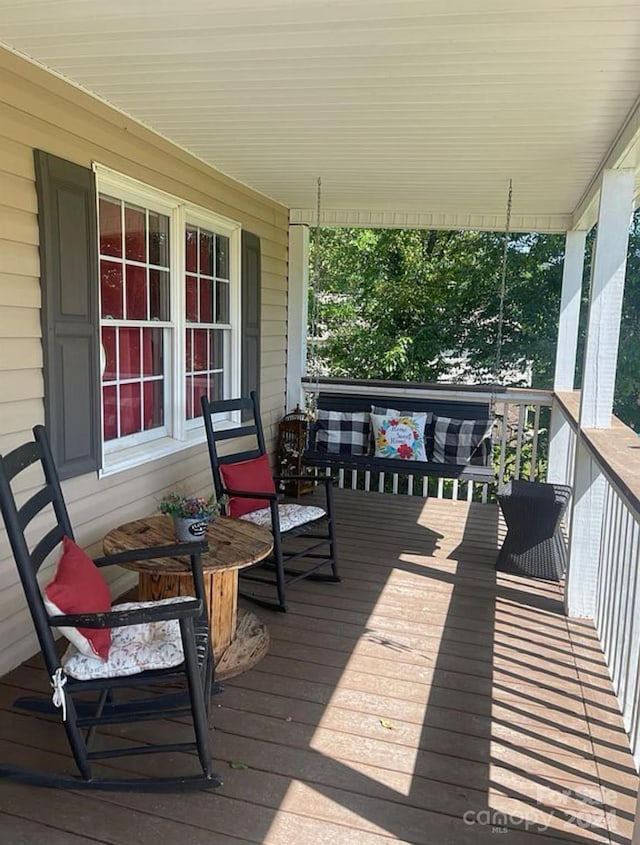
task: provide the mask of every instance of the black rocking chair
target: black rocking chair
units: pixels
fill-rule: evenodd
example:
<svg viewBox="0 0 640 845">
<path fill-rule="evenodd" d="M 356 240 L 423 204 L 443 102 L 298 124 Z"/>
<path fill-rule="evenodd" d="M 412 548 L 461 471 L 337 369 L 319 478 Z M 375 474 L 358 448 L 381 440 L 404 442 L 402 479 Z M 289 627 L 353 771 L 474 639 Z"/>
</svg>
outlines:
<svg viewBox="0 0 640 845">
<path fill-rule="evenodd" d="M 285 612 L 287 586 L 306 578 L 322 581 L 339 582 L 336 547 L 332 479 L 325 477 L 317 480 L 325 489 L 325 508 L 289 503 L 280 503 L 276 485 L 282 481 L 299 480 L 300 476 L 272 476 L 268 466 L 264 436 L 256 393 L 252 391 L 249 398 L 211 401 L 203 395 L 201 401 L 216 496 L 225 503 L 226 515 L 246 519 L 271 530 L 275 548 L 270 558 L 240 573 L 240 594 L 263 606 Z M 244 587 L 246 582 L 276 586 L 277 601 L 265 598 L 262 594 Z M 228 422 L 233 412 L 251 414 L 252 419 L 246 424 Z M 274 574 L 258 575 L 258 568 L 274 569 Z M 219 445 L 228 446 L 233 439 L 235 448 L 227 448 L 220 454 Z M 331 573 L 318 572 L 324 567 L 330 567 Z M 295 560 L 301 568 L 289 568 Z M 223 424 L 217 427 L 216 414 Z"/>
<path fill-rule="evenodd" d="M 190 560 L 196 597 L 192 599 L 142 603 L 140 608 L 121 610 L 115 604 L 110 612 L 49 616 L 35 576 L 44 561 L 67 537 L 73 540 L 73 532 L 44 427 L 36 426 L 33 430 L 35 439 L 0 457 L 0 506 L 54 696 L 52 704 L 48 697 L 20 698 L 13 705 L 33 712 L 54 713 L 61 707 L 64 726 L 79 775 L 31 770 L 0 764 L 0 776 L 38 785 L 63 788 L 166 792 L 191 788 L 204 789 L 219 786 L 222 780 L 211 772 L 208 719 L 213 667 L 200 556 L 207 543 L 185 543 L 163 548 L 136 550 L 94 560 L 96 567 L 167 556 L 184 556 Z M 175 645 L 182 663 L 166 668 L 146 669 L 127 676 L 95 677 L 81 681 L 65 671 L 65 662 L 73 647 L 60 659 L 51 628 L 64 626 L 88 629 L 113 629 L 174 620 Z M 155 777 L 96 777 L 92 771 L 92 762 L 139 754 L 195 751 L 199 762 L 197 774 Z M 116 724 L 191 716 L 194 732 L 193 741 L 150 745 L 147 737 L 138 744 L 92 750 L 98 729 Z M 11 483 L 23 471 L 35 465 L 40 465 L 45 478 L 37 491 L 18 508 Z M 35 517 L 49 524 L 34 542 L 32 530 L 27 541 L 25 531 Z M 142 696 L 128 698 L 121 694 L 127 688 L 143 688 Z M 168 721 L 162 730 L 172 730 Z M 92 663 L 100 665 L 100 660 L 92 658 Z M 78 699 L 77 694 L 91 693 Z"/>
</svg>

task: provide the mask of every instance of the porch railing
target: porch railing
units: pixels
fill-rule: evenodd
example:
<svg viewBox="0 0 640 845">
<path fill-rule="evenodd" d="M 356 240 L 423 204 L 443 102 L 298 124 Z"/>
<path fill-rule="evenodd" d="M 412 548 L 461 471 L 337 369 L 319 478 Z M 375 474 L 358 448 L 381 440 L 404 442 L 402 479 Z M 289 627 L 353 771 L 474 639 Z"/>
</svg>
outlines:
<svg viewBox="0 0 640 845">
<path fill-rule="evenodd" d="M 590 476 L 601 481 L 604 486 L 599 548 L 599 564 L 595 587 L 596 604 L 594 621 L 629 738 L 636 765 L 640 770 L 640 677 L 638 656 L 640 645 L 640 505 L 636 497 L 621 483 L 603 455 L 594 446 L 586 431 L 584 440 Z M 554 409 L 561 417 L 569 432 L 568 442 L 571 454 L 572 467 L 578 434 L 575 416 L 560 402 Z M 566 483 L 573 483 L 570 476 Z"/>
<path fill-rule="evenodd" d="M 324 389 L 342 393 L 358 393 L 366 386 L 367 395 L 379 397 L 380 404 L 394 397 L 487 402 L 494 405 L 495 423 L 493 433 L 493 459 L 498 485 L 510 479 L 546 480 L 552 391 L 509 388 L 496 391 L 478 386 L 418 385 L 392 383 L 388 386 L 348 381 L 342 382 L 332 379 L 329 384 L 305 382 L 304 389 L 313 395 Z M 495 493 L 496 486 L 485 483 L 391 473 L 348 470 L 339 470 L 338 485 L 345 488 L 429 497 L 488 501 Z"/>
</svg>

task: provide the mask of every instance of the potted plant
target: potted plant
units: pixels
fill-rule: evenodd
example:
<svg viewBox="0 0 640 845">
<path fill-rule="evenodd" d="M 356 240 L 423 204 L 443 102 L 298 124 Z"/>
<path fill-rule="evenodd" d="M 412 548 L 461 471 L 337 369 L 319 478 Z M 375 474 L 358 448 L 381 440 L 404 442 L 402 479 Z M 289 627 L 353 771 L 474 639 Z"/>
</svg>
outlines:
<svg viewBox="0 0 640 845">
<path fill-rule="evenodd" d="M 208 497 L 197 497 L 182 493 L 178 491 L 174 491 L 165 495 L 159 505 L 160 512 L 173 518 L 176 539 L 182 542 L 200 540 L 205 536 L 208 526 L 220 512 L 220 508 L 214 496 Z"/>
</svg>

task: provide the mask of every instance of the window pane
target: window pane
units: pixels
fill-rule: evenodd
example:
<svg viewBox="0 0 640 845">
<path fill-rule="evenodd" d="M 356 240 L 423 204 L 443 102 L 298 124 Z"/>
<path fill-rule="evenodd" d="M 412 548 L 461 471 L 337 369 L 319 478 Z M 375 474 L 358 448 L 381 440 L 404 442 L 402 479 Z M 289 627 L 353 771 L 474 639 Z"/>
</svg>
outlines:
<svg viewBox="0 0 640 845">
<path fill-rule="evenodd" d="M 197 273 L 198 268 L 197 265 L 197 255 L 198 239 L 197 230 L 190 228 L 186 228 L 186 271 L 190 273 Z"/>
<path fill-rule="evenodd" d="M 147 430 L 159 427 L 163 425 L 163 380 L 156 380 L 158 381 L 145 382 L 143 386 L 144 402 L 144 429 Z"/>
<path fill-rule="evenodd" d="M 215 275 L 220 278 L 229 279 L 229 238 L 217 234 L 216 239 L 216 270 Z"/>
<path fill-rule="evenodd" d="M 149 269 L 149 319 L 168 320 L 169 282 L 169 273 L 164 271 Z"/>
<path fill-rule="evenodd" d="M 186 316 L 186 320 L 190 322 L 198 322 L 198 307 L 197 284 L 197 278 L 192 276 L 186 276 L 186 302 L 185 306 Z"/>
<path fill-rule="evenodd" d="M 189 420 L 194 418 L 197 414 L 194 414 L 193 397 L 193 376 L 186 376 L 186 419 Z"/>
<path fill-rule="evenodd" d="M 193 363 L 193 372 L 208 370 L 208 332 L 205 330 L 194 330 Z"/>
<path fill-rule="evenodd" d="M 213 322 L 213 281 L 211 280 L 202 278 L 200 282 L 200 323 L 209 323 Z"/>
<path fill-rule="evenodd" d="M 130 320 L 134 319 L 141 320 L 147 319 L 146 293 L 146 283 L 147 271 L 144 267 L 140 267 L 126 264 L 126 318 Z"/>
<path fill-rule="evenodd" d="M 186 372 L 193 372 L 192 349 L 193 329 L 186 329 Z"/>
<path fill-rule="evenodd" d="M 199 271 L 201 275 L 213 276 L 214 272 L 214 238 L 212 234 L 200 231 L 200 266 Z"/>
<path fill-rule="evenodd" d="M 122 265 L 115 262 L 100 260 L 101 312 L 101 317 L 106 318 L 121 319 L 123 316 L 123 288 Z"/>
<path fill-rule="evenodd" d="M 116 329 L 103 327 L 101 332 L 102 336 L 102 343 L 106 359 L 105 364 L 105 368 L 102 377 L 104 381 L 111 381 L 116 379 Z"/>
<path fill-rule="evenodd" d="M 116 386 L 107 386 L 103 388 L 103 421 L 104 441 L 115 439 L 118 435 L 117 428 L 117 390 Z"/>
<path fill-rule="evenodd" d="M 139 382 L 126 384 L 120 385 L 120 402 L 119 406 L 120 418 L 120 436 L 126 436 L 141 431 L 141 386 Z"/>
<path fill-rule="evenodd" d="M 210 375 L 209 380 L 209 398 L 211 401 L 215 401 L 223 399 L 223 378 L 222 374 L 215 373 Z"/>
<path fill-rule="evenodd" d="M 217 330 L 211 332 L 212 360 L 211 365 L 211 369 L 224 369 L 224 332 Z"/>
<path fill-rule="evenodd" d="M 140 348 L 140 329 L 136 328 L 128 329 L 123 327 L 119 331 L 119 379 L 139 378 L 141 373 Z"/>
<path fill-rule="evenodd" d="M 143 375 L 163 375 L 163 329 L 150 329 L 142 328 L 143 342 Z"/>
<path fill-rule="evenodd" d="M 215 322 L 220 323 L 230 323 L 229 293 L 229 283 L 222 281 L 216 281 L 216 311 Z"/>
<path fill-rule="evenodd" d="M 208 375 L 197 375 L 193 377 L 193 406 L 194 412 L 193 417 L 198 416 L 199 409 L 201 408 L 201 397 L 204 395 L 208 396 L 208 383 L 209 379 Z"/>
<path fill-rule="evenodd" d="M 169 217 L 150 211 L 149 212 L 149 263 L 165 267 L 169 267 Z"/>
<path fill-rule="evenodd" d="M 121 205 L 120 201 L 113 201 L 101 196 L 99 202 L 99 223 L 100 251 L 103 255 L 107 255 L 115 257 L 122 257 Z"/>
<path fill-rule="evenodd" d="M 143 262 L 146 261 L 146 243 L 145 220 L 145 214 L 144 210 L 126 204 L 125 209 L 125 257 L 130 260 Z"/>
</svg>

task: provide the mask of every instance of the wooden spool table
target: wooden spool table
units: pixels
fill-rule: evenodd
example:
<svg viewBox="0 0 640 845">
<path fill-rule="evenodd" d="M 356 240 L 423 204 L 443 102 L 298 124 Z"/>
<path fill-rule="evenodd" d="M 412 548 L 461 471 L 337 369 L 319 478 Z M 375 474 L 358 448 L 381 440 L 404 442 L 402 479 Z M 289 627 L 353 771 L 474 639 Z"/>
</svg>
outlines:
<svg viewBox="0 0 640 845">
<path fill-rule="evenodd" d="M 238 587 L 238 571 L 254 564 L 267 557 L 273 549 L 273 540 L 270 532 L 247 521 L 219 516 L 209 527 L 207 532 L 208 552 L 202 555 L 202 564 L 216 669 L 216 678 L 221 680 L 238 674 L 252 667 L 266 654 L 269 642 L 268 630 L 255 614 L 237 607 Z M 193 581 L 187 564 L 180 558 L 171 557 L 123 564 L 125 568 L 137 571 L 139 575 L 139 600 L 144 601 L 183 595 L 194 595 Z M 171 517 L 156 515 L 127 523 L 109 532 L 103 541 L 105 555 L 134 549 L 176 544 Z"/>
</svg>

